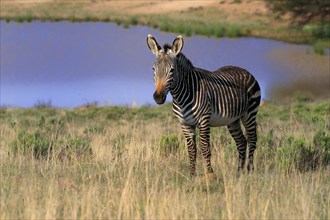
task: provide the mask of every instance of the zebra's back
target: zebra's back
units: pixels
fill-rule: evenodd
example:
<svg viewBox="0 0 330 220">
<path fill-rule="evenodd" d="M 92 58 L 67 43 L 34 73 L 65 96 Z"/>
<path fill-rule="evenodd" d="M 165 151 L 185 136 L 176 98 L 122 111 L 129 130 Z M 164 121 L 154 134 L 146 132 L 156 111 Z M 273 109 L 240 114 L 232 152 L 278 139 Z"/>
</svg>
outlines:
<svg viewBox="0 0 330 220">
<path fill-rule="evenodd" d="M 211 122 L 213 118 L 220 118 L 220 123 L 214 123 L 215 125 L 219 124 L 224 125 L 236 119 L 253 110 L 259 106 L 260 102 L 260 88 L 258 83 L 253 76 L 246 70 L 242 68 L 234 66 L 225 66 L 213 72 L 204 71 L 205 83 L 208 90 L 208 96 L 210 101 L 211 107 Z"/>
</svg>

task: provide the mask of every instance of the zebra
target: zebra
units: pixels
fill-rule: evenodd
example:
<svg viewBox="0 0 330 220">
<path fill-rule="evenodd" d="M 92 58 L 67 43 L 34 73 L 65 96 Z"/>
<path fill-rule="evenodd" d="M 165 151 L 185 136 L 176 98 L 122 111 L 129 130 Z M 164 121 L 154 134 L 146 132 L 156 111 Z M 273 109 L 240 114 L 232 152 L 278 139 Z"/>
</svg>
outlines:
<svg viewBox="0 0 330 220">
<path fill-rule="evenodd" d="M 156 59 L 153 65 L 154 79 L 156 89 L 153 95 L 155 102 L 160 105 L 166 101 L 166 97 L 169 91 L 173 97 L 172 109 L 181 124 L 181 128 L 185 137 L 188 150 L 190 172 L 191 176 L 196 176 L 196 128 L 200 132 L 201 152 L 205 162 L 206 174 L 213 175 L 213 169 L 211 163 L 210 136 L 210 127 L 214 127 L 227 126 L 231 135 L 235 142 L 239 153 L 238 162 L 238 173 L 244 171 L 245 167 L 246 154 L 248 144 L 248 157 L 247 172 L 254 170 L 253 159 L 254 152 L 256 148 L 257 137 L 256 128 L 256 117 L 259 107 L 261 96 L 260 88 L 258 83 L 254 76 L 244 69 L 236 66 L 225 66 L 213 72 L 199 68 L 193 66 L 191 62 L 181 51 L 184 44 L 182 35 L 177 36 L 170 47 L 169 43 L 161 47 L 153 36 L 148 33 L 147 40 L 147 44 L 152 53 L 156 55 Z M 241 123 L 245 128 L 245 136 L 242 132 Z"/>
</svg>

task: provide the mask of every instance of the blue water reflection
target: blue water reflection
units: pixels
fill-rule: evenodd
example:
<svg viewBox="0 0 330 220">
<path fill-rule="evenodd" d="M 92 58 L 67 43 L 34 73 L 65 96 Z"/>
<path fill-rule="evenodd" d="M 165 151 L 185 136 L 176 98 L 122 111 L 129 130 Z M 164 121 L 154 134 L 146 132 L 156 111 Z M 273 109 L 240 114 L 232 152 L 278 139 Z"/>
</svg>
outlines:
<svg viewBox="0 0 330 220">
<path fill-rule="evenodd" d="M 137 105 L 154 104 L 152 97 L 154 90 L 152 67 L 154 56 L 149 50 L 146 44 L 146 37 L 148 33 L 154 35 L 159 43 L 172 42 L 176 35 L 162 32 L 142 26 L 138 26 L 127 29 L 119 27 L 112 23 L 75 23 L 65 22 L 52 23 L 48 22 L 16 23 L 1 22 L 1 105 L 25 107 L 31 107 L 38 101 L 46 101 L 51 100 L 52 105 L 59 107 L 73 107 L 92 102 L 97 102 L 101 105 L 131 105 L 134 101 Z M 304 54 L 308 50 L 312 49 L 308 46 L 292 45 L 265 39 L 244 38 L 238 39 L 218 39 L 195 36 L 185 39 L 185 45 L 183 51 L 195 66 L 211 70 L 215 70 L 224 65 L 237 65 L 245 68 L 255 75 L 261 85 L 263 97 L 267 97 L 272 85 L 286 82 L 292 74 L 288 73 L 289 69 L 281 64 L 280 59 L 274 59 L 273 52 L 280 49 L 280 51 L 294 50 Z"/>
</svg>

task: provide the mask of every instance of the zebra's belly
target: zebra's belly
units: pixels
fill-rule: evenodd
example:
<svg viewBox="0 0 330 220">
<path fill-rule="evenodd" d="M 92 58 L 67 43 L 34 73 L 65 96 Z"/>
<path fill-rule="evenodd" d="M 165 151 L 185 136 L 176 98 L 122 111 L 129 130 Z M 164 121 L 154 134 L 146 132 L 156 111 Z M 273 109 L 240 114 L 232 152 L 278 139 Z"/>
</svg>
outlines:
<svg viewBox="0 0 330 220">
<path fill-rule="evenodd" d="M 239 117 L 229 118 L 225 118 L 218 115 L 211 115 L 210 120 L 210 126 L 213 127 L 225 126 L 230 124 L 237 120 L 238 118 L 239 120 Z"/>
<path fill-rule="evenodd" d="M 194 114 L 192 114 L 188 115 L 184 116 L 186 117 L 182 116 L 178 116 L 178 118 L 181 124 L 185 124 L 193 126 L 196 126 L 197 124 L 197 122 L 193 115 Z"/>
</svg>

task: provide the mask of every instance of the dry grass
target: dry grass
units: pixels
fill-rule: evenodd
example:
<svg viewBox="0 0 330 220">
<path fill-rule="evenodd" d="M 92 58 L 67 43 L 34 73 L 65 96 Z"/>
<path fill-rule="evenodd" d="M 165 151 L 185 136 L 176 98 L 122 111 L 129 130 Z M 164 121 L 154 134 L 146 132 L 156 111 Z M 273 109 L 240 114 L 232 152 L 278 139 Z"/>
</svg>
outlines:
<svg viewBox="0 0 330 220">
<path fill-rule="evenodd" d="M 94 117 L 90 117 L 88 110 L 51 110 L 54 118 L 76 113 L 84 116 L 68 120 L 66 127 L 66 135 L 83 135 L 85 129 L 94 123 L 104 125 L 104 129 L 88 134 L 93 154 L 86 157 L 54 158 L 36 159 L 28 155 L 12 155 L 10 151 L 11 143 L 17 136 L 18 130 L 25 126 L 30 132 L 33 128 L 34 113 L 46 115 L 48 110 L 2 110 L 2 115 L 0 136 L 1 174 L 0 182 L 1 188 L 1 219 L 93 219 L 97 218 L 110 219 L 179 219 L 328 219 L 330 215 L 330 166 L 320 167 L 312 171 L 300 171 L 294 168 L 284 170 L 273 164 L 274 158 L 269 157 L 264 153 L 267 148 L 264 137 L 273 129 L 278 140 L 289 135 L 300 136 L 305 134 L 307 140 L 313 136 L 314 125 L 305 124 L 296 116 L 289 116 L 288 120 L 274 119 L 266 115 L 277 106 L 264 105 L 261 111 L 260 118 L 261 122 L 259 148 L 256 153 L 257 170 L 251 175 L 236 176 L 237 151 L 225 128 L 214 129 L 212 135 L 212 160 L 216 174 L 216 179 L 207 181 L 204 175 L 201 156 L 198 160 L 198 176 L 194 178 L 189 177 L 188 158 L 185 148 L 179 148 L 176 153 L 165 155 L 161 154 L 159 146 L 160 137 L 164 134 L 178 133 L 180 144 L 184 142 L 178 123 L 170 113 L 161 118 L 158 116 L 147 119 L 138 114 L 128 120 L 124 118 L 106 121 L 100 112 Z M 134 111 L 141 111 L 125 109 L 124 117 Z M 323 116 L 325 121 L 329 119 L 329 114 Z M 150 112 L 159 111 L 151 107 Z M 273 145 L 281 145 L 280 140 Z"/>
</svg>

